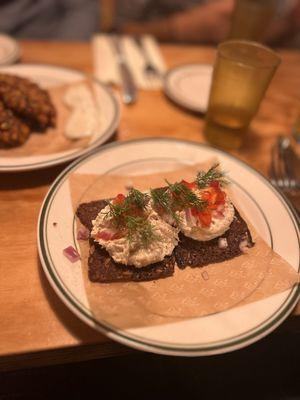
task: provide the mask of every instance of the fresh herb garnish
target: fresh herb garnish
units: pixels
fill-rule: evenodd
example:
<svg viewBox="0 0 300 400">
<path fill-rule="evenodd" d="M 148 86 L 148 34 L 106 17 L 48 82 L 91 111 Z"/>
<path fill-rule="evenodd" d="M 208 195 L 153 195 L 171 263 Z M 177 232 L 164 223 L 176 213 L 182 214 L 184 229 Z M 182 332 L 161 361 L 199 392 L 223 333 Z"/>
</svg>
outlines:
<svg viewBox="0 0 300 400">
<path fill-rule="evenodd" d="M 199 189 L 206 188 L 204 187 L 208 186 L 211 182 L 216 181 L 220 183 L 220 185 L 224 185 L 228 184 L 228 182 L 224 175 L 224 173 L 218 170 L 219 164 L 215 164 L 206 172 L 202 171 L 198 172 L 196 179 L 196 183 Z"/>
<path fill-rule="evenodd" d="M 112 218 L 114 225 L 119 226 L 121 220 L 128 210 L 128 209 L 127 205 L 123 204 L 114 204 L 113 202 L 109 202 L 109 208 L 110 208 L 106 216 Z"/>
<path fill-rule="evenodd" d="M 123 222 L 124 216 L 131 212 L 132 213 L 137 213 L 143 211 L 150 199 L 149 195 L 143 193 L 136 189 L 132 188 L 129 192 L 127 196 L 122 200 L 116 202 L 115 199 L 109 203 L 110 210 L 107 214 L 107 216 L 112 218 L 116 226 L 119 226 Z"/>
<path fill-rule="evenodd" d="M 172 184 L 167 181 L 167 188 L 151 189 L 150 194 L 146 194 L 132 187 L 127 196 L 119 195 L 114 200 L 109 203 L 109 210 L 107 214 L 111 219 L 113 224 L 118 230 L 123 231 L 130 242 L 137 236 L 145 247 L 153 240 L 158 240 L 159 236 L 155 234 L 153 225 L 147 220 L 146 208 L 151 197 L 155 209 L 159 212 L 161 211 L 171 216 L 178 226 L 180 222 L 180 216 L 175 212 L 191 208 L 200 211 L 204 211 L 208 205 L 207 201 L 200 198 L 187 184 L 187 182 L 176 182 Z M 228 182 L 223 173 L 217 169 L 220 164 L 214 164 L 207 172 L 201 171 L 198 173 L 195 181 L 197 189 L 202 189 L 208 186 L 213 182 L 217 182 L 221 185 L 227 184 Z"/>
<path fill-rule="evenodd" d="M 138 216 L 129 215 L 125 216 L 125 223 L 127 230 L 127 234 L 129 241 L 132 241 L 137 235 L 141 241 L 144 246 L 147 246 L 151 241 L 160 239 L 159 238 L 159 236 L 154 233 L 152 224 L 146 219 L 142 217 Z"/>
<path fill-rule="evenodd" d="M 132 188 L 124 199 L 116 202 L 113 199 L 109 204 L 109 210 L 106 216 L 111 218 L 112 224 L 119 230 L 124 232 L 129 241 L 132 241 L 135 237 L 139 238 L 144 246 L 146 246 L 153 240 L 158 239 L 158 236 L 154 233 L 153 226 L 147 219 L 147 216 L 144 212 L 151 196 L 145 194 L 136 189 Z"/>
<path fill-rule="evenodd" d="M 170 192 L 167 188 L 160 188 L 158 189 L 150 189 L 150 194 L 153 201 L 154 207 L 159 211 L 161 210 L 171 216 L 178 225 L 180 221 L 180 218 L 176 213 L 172 206 L 172 198 Z"/>
<path fill-rule="evenodd" d="M 153 203 L 158 212 L 161 210 L 172 217 L 176 224 L 180 225 L 180 216 L 175 212 L 180 211 L 189 208 L 194 208 L 201 212 L 207 205 L 207 202 L 198 197 L 193 191 L 182 182 L 177 182 L 172 184 L 167 181 L 167 188 L 153 189 L 150 192 Z"/>
<path fill-rule="evenodd" d="M 145 209 L 145 208 L 149 201 L 150 197 L 150 196 L 134 188 L 131 188 L 126 198 L 125 199 L 125 204 L 130 207 L 132 207 L 130 206 L 136 207 L 141 210 Z"/>
<path fill-rule="evenodd" d="M 181 182 L 177 182 L 172 184 L 167 181 L 169 191 L 172 195 L 172 199 L 173 203 L 172 208 L 176 210 L 182 210 L 188 208 L 195 208 L 198 210 L 203 210 L 207 206 L 207 202 L 198 197 L 194 192 Z"/>
</svg>

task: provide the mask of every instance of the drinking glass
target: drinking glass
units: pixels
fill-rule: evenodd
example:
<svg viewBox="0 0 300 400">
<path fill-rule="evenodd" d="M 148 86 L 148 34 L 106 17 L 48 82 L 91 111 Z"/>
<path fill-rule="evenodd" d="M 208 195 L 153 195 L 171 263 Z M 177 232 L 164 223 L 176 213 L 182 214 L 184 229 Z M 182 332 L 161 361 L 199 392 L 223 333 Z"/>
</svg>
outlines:
<svg viewBox="0 0 300 400">
<path fill-rule="evenodd" d="M 274 17 L 276 12 L 277 0 L 236 0 L 235 7 L 233 12 L 229 37 L 231 39 L 245 39 L 249 40 L 260 41 L 266 29 Z"/>
<path fill-rule="evenodd" d="M 218 47 L 217 57 L 214 68 L 208 108 L 204 130 L 205 135 L 209 142 L 218 146 L 229 149 L 239 148 L 252 118 L 256 113 L 267 88 L 280 62 L 279 56 L 272 50 L 258 43 L 241 40 L 231 40 L 221 43 Z"/>
</svg>

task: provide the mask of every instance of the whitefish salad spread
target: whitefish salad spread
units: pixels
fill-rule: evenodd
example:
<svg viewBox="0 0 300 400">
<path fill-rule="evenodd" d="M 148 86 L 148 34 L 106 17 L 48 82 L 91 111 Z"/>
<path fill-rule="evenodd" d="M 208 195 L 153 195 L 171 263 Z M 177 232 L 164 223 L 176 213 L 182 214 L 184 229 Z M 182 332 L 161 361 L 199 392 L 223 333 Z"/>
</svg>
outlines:
<svg viewBox="0 0 300 400">
<path fill-rule="evenodd" d="M 184 236 L 199 241 L 209 241 L 222 235 L 229 229 L 235 214 L 235 209 L 229 198 L 226 188 L 227 181 L 217 167 L 213 166 L 206 172 L 199 172 L 194 182 L 188 182 L 184 180 L 174 183 L 168 183 L 164 188 L 152 189 L 148 193 L 143 193 L 133 188 L 129 192 L 127 196 L 119 194 L 106 205 L 92 222 L 93 227 L 91 233 L 92 239 L 105 248 L 114 261 L 120 264 L 133 266 L 139 268 L 162 261 L 166 256 L 170 256 L 178 243 L 180 230 Z M 221 243 L 224 248 L 225 244 Z"/>
<path fill-rule="evenodd" d="M 224 201 L 220 202 L 215 209 L 214 209 L 208 214 L 204 216 L 209 219 L 206 224 L 203 220 L 203 215 L 199 216 L 198 212 L 192 209 L 185 210 L 178 213 L 180 220 L 180 229 L 184 234 L 186 236 L 199 241 L 206 241 L 211 240 L 224 234 L 229 229 L 234 217 L 235 211 L 232 203 L 224 190 Z M 195 193 L 200 200 L 206 195 L 206 190 L 196 190 Z"/>
<path fill-rule="evenodd" d="M 130 265 L 139 268 L 161 261 L 167 256 L 171 255 L 178 242 L 178 228 L 172 226 L 163 220 L 155 210 L 151 206 L 148 200 L 148 196 L 134 189 L 132 189 L 127 197 L 120 194 L 113 200 L 106 207 L 100 211 L 95 220 L 92 221 L 93 227 L 91 234 L 95 241 L 106 249 L 115 262 L 126 265 Z"/>
</svg>

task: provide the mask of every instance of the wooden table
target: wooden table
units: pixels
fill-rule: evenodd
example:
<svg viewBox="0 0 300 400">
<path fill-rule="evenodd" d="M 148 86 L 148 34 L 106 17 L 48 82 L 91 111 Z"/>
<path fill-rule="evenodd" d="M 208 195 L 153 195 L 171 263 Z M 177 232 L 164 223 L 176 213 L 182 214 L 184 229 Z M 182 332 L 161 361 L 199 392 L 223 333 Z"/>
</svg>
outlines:
<svg viewBox="0 0 300 400">
<path fill-rule="evenodd" d="M 131 351 L 123 346 L 110 341 L 106 337 L 86 326 L 69 311 L 58 298 L 50 287 L 42 271 L 37 252 L 36 231 L 38 215 L 42 201 L 51 183 L 64 166 L 22 174 L 0 174 L 0 219 L 1 223 L 0 238 L 0 315 L 1 319 L 0 338 L 0 369 L 6 369 L 37 365 L 42 365 L 109 356 Z M 280 51 L 283 61 L 261 106 L 259 113 L 253 122 L 251 138 L 236 155 L 266 175 L 270 159 L 270 149 L 278 134 L 288 134 L 297 112 L 296 100 L 300 92 L 300 52 Z M 145 91 L 140 93 L 138 104 L 131 106 L 123 106 L 120 126 L 117 133 L 117 140 L 125 140 L 143 137 L 166 136 L 202 142 L 203 119 L 182 110 L 167 100 L 161 91 Z M 21 43 L 23 63 L 49 63 L 79 69 L 86 72 L 92 72 L 92 56 L 89 44 L 81 43 L 56 43 L 28 41 Z M 215 51 L 208 47 L 163 45 L 162 50 L 169 67 L 192 62 L 213 63 Z M 290 319 L 300 326 L 300 306 Z"/>
</svg>

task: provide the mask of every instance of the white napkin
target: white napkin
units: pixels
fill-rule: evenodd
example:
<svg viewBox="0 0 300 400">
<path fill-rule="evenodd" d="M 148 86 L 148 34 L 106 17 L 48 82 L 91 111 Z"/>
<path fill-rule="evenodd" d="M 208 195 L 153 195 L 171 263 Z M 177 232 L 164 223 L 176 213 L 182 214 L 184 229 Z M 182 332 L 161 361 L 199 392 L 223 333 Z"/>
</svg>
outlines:
<svg viewBox="0 0 300 400">
<path fill-rule="evenodd" d="M 92 40 L 92 45 L 94 69 L 94 74 L 96 78 L 105 83 L 121 84 L 120 74 L 116 58 L 116 54 L 111 40 L 111 36 L 106 34 L 96 34 Z M 133 78 L 138 88 L 145 89 L 159 89 L 162 85 L 161 77 L 153 77 L 146 74 L 144 70 L 146 61 L 142 52 L 132 37 L 128 36 L 123 36 L 120 38 L 127 64 L 133 76 Z M 158 44 L 154 37 L 146 35 L 141 38 L 143 45 L 146 50 L 152 65 L 160 72 L 161 76 L 166 72 L 166 66 L 160 52 Z"/>
</svg>

